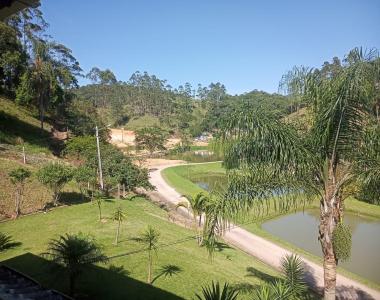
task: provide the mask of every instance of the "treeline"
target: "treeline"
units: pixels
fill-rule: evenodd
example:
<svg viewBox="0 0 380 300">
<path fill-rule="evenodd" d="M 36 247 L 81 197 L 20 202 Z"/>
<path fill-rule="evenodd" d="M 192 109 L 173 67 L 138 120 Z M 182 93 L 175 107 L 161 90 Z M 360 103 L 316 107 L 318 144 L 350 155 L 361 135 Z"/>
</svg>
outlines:
<svg viewBox="0 0 380 300">
<path fill-rule="evenodd" d="M 98 111 L 102 111 L 103 122 L 113 124 L 117 126 L 126 124 L 131 119 L 147 115 L 155 117 L 159 120 L 163 127 L 167 127 L 176 132 L 188 131 L 192 135 L 197 135 L 204 131 L 212 131 L 218 128 L 223 121 L 235 110 L 243 106 L 254 108 L 260 106 L 282 117 L 291 112 L 292 100 L 288 97 L 278 94 L 272 94 L 256 90 L 240 95 L 232 96 L 228 94 L 224 85 L 218 82 L 205 86 L 199 85 L 195 89 L 189 82 L 174 89 L 166 80 L 162 80 L 157 77 L 146 72 L 142 73 L 138 71 L 133 74 L 128 82 L 117 81 L 112 71 L 93 68 L 86 76 L 92 80 L 92 84 L 81 87 L 75 91 L 78 98 L 85 102 L 90 102 Z M 103 77 L 107 74 L 112 81 Z"/>
</svg>

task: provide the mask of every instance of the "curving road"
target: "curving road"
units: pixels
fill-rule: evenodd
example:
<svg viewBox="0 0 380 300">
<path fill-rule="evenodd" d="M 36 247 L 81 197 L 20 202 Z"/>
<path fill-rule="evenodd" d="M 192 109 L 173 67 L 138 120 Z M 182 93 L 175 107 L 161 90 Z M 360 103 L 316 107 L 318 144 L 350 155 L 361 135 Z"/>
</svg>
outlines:
<svg viewBox="0 0 380 300">
<path fill-rule="evenodd" d="M 226 242 L 255 257 L 274 268 L 279 269 L 282 257 L 290 252 L 274 243 L 252 233 L 236 225 L 232 225 L 230 230 L 226 232 L 223 238 Z M 380 291 L 375 290 L 370 288 L 365 285 L 348 278 L 342 275 L 337 275 L 337 298 L 347 300 L 365 300 L 369 299 L 380 300 Z M 175 189 L 168 185 L 161 175 L 161 171 L 166 168 L 182 164 L 184 164 L 178 161 L 164 161 L 150 165 L 150 181 L 156 188 L 155 192 L 159 197 L 165 201 L 175 205 L 181 200 L 181 196 Z M 318 290 L 323 291 L 323 268 L 319 265 L 301 256 L 305 264 L 306 278 L 308 284 Z"/>
</svg>

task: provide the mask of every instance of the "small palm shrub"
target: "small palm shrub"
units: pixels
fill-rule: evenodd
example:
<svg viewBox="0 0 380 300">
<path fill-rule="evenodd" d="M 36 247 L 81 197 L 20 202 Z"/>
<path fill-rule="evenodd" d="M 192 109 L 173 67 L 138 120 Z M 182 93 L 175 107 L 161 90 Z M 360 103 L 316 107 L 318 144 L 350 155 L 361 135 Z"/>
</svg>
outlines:
<svg viewBox="0 0 380 300">
<path fill-rule="evenodd" d="M 215 282 L 213 281 L 210 286 L 208 286 L 202 287 L 202 293 L 201 295 L 197 294 L 195 295 L 197 300 L 233 300 L 237 299 L 239 292 L 234 288 L 230 287 L 228 283 L 225 283 L 222 288 L 219 283 L 220 282 Z"/>
<path fill-rule="evenodd" d="M 293 297 L 297 298 L 302 296 L 306 292 L 307 288 L 304 278 L 305 274 L 304 273 L 303 261 L 297 255 L 291 254 L 292 255 L 287 255 L 282 258 L 281 265 L 282 272 L 285 278 L 284 283 L 289 289 Z"/>
</svg>

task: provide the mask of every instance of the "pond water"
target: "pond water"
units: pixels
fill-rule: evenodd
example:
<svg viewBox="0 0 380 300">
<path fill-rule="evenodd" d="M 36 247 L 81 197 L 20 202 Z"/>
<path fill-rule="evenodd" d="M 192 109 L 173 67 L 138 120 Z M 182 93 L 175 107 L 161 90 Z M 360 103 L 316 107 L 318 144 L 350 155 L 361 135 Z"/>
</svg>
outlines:
<svg viewBox="0 0 380 300">
<path fill-rule="evenodd" d="M 352 228 L 352 248 L 350 261 L 344 262 L 338 264 L 345 269 L 369 279 L 376 283 L 380 284 L 380 240 L 379 236 L 380 230 L 380 221 L 370 218 L 359 216 L 349 213 L 345 213 L 344 221 Z M 262 228 L 270 233 L 303 249 L 315 255 L 322 257 L 321 247 L 318 239 L 319 211 L 315 209 L 311 210 L 306 210 L 305 213 L 299 212 L 273 219 L 262 224 Z"/>
<path fill-rule="evenodd" d="M 351 213 L 345 213 L 344 221 L 352 228 L 352 249 L 350 261 L 344 262 L 339 262 L 339 266 L 368 279 L 376 283 L 380 284 L 380 220 L 355 215 Z M 318 238 L 319 210 L 315 209 L 311 209 L 304 212 L 299 212 L 283 216 L 268 221 L 262 224 L 262 228 L 270 233 L 303 249 L 317 256 L 322 257 L 321 247 Z M 226 176 L 222 175 L 196 176 L 189 179 L 203 189 L 210 191 L 226 185 Z"/>
</svg>

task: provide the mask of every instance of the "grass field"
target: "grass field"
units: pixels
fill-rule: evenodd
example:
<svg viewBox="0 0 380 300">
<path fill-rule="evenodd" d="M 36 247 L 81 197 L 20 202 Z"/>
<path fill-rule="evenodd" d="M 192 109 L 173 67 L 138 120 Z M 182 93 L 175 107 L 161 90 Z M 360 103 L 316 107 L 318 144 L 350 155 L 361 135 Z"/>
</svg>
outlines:
<svg viewBox="0 0 380 300">
<path fill-rule="evenodd" d="M 193 183 L 190 179 L 199 176 L 212 176 L 225 174 L 225 170 L 220 162 L 196 165 L 186 165 L 167 168 L 162 171 L 163 176 L 167 182 L 177 190 L 180 194 L 194 195 L 199 192 L 203 191 L 200 187 Z M 284 214 L 274 209 L 274 205 L 270 205 L 268 212 L 258 217 L 255 215 L 249 214 L 243 218 L 240 218 L 237 223 L 241 223 L 241 226 L 253 233 L 272 241 L 286 248 L 302 255 L 317 263 L 322 263 L 322 259 L 296 246 L 273 235 L 262 229 L 261 224 L 266 221 L 280 216 Z M 357 200 L 353 198 L 349 198 L 345 200 L 345 210 L 356 214 L 370 217 L 380 219 L 380 206 L 368 204 Z M 337 268 L 339 272 L 349 277 L 359 281 L 375 289 L 380 289 L 380 285 L 341 268 Z M 317 200 L 305 204 L 305 208 L 319 208 Z"/>
<path fill-rule="evenodd" d="M 46 214 L 37 214 L 23 217 L 15 221 L 10 221 L 0 224 L 1 231 L 13 236 L 14 240 L 23 243 L 18 247 L 0 253 L 0 260 L 6 264 L 28 274 L 45 285 L 67 293 L 67 277 L 59 275 L 58 279 L 39 255 L 46 250 L 49 239 L 65 233 L 78 233 L 89 234 L 94 237 L 104 248 L 105 253 L 109 256 L 122 255 L 117 258 L 111 259 L 109 265 L 92 268 L 81 277 L 79 284 L 79 292 L 91 299 L 108 299 L 112 292 L 112 299 L 191 299 L 195 292 L 199 292 L 202 285 L 208 284 L 213 280 L 227 281 L 231 283 L 255 285 L 271 280 L 279 274 L 267 266 L 242 252 L 224 245 L 211 262 L 205 249 L 198 247 L 195 240 L 191 238 L 195 235 L 191 230 L 183 228 L 168 221 L 166 213 L 143 198 L 136 198 L 132 200 L 110 200 L 104 203 L 103 210 L 103 216 L 108 217 L 120 204 L 125 211 L 127 216 L 126 222 L 122 226 L 120 243 L 117 247 L 113 244 L 115 236 L 116 223 L 109 219 L 105 218 L 104 222 L 98 222 L 98 210 L 96 204 L 86 203 L 58 208 Z M 182 272 L 172 278 L 161 276 L 154 284 L 155 289 L 144 284 L 147 274 L 147 253 L 141 250 L 142 246 L 134 240 L 149 224 L 160 231 L 160 246 L 154 261 L 155 276 L 160 267 L 167 264 L 179 266 Z M 110 265 L 120 267 L 124 270 L 123 275 L 110 270 Z"/>
</svg>

